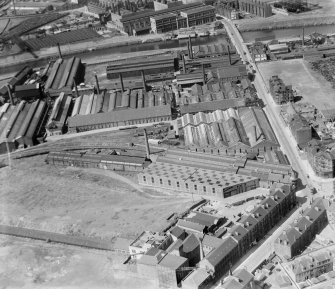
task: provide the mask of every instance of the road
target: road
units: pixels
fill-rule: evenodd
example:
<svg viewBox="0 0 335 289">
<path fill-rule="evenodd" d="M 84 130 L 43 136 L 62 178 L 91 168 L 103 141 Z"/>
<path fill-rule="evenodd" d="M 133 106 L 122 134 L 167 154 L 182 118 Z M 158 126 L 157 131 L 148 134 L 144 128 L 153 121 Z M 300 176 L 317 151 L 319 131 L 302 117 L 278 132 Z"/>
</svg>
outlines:
<svg viewBox="0 0 335 289">
<path fill-rule="evenodd" d="M 292 135 L 281 117 L 279 113 L 280 107 L 274 103 L 262 76 L 258 68 L 255 64 L 239 32 L 233 23 L 227 19 L 222 20 L 222 21 L 226 28 L 227 32 L 240 55 L 244 63 L 251 63 L 256 71 L 254 83 L 259 96 L 264 101 L 265 107 L 265 111 L 268 117 L 270 123 L 278 139 L 282 149 L 289 159 L 292 166 L 298 173 L 303 184 L 307 184 L 309 180 L 304 169 L 305 165 L 299 155 L 296 143 L 294 140 Z M 262 244 L 239 265 L 237 269 L 246 268 L 250 271 L 254 271 L 262 261 L 268 257 L 274 250 L 274 242 L 288 225 L 292 223 L 299 216 L 300 209 L 292 213 L 292 215 L 285 220 Z M 309 204 L 309 200 L 303 206 L 304 209 Z"/>
</svg>

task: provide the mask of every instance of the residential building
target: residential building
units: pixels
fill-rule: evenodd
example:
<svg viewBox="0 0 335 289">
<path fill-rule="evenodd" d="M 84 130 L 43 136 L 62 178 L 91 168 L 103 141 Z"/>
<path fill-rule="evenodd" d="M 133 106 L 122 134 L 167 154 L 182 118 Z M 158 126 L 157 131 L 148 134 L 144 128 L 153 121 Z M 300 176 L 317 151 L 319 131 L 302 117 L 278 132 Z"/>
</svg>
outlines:
<svg viewBox="0 0 335 289">
<path fill-rule="evenodd" d="M 297 255 L 305 249 L 311 242 L 315 237 L 315 235 L 321 231 L 328 224 L 327 213 L 325 205 L 326 200 L 319 198 L 312 203 L 310 207 L 303 212 L 302 216 L 293 223 L 290 228 L 286 230 L 276 239 L 275 244 L 275 249 L 277 253 L 284 258 L 289 259 Z"/>
<path fill-rule="evenodd" d="M 269 80 L 270 90 L 272 96 L 274 100 L 277 104 L 282 104 L 288 102 L 293 102 L 294 100 L 294 96 L 293 92 L 292 87 L 291 85 L 287 86 L 284 84 L 283 80 L 276 75 L 272 76 Z"/>
<path fill-rule="evenodd" d="M 292 261 L 287 264 L 289 265 L 284 267 L 289 268 L 289 273 L 297 283 L 303 282 L 307 280 L 310 280 L 328 272 L 333 271 L 333 267 L 335 251 L 324 248 L 319 250 L 308 253 L 300 256 L 296 258 Z"/>
<path fill-rule="evenodd" d="M 212 287 L 212 278 L 210 274 L 204 269 L 200 268 L 198 268 L 193 271 L 191 271 L 189 275 L 186 276 L 184 280 L 182 280 L 182 288 L 185 289 L 208 289 Z"/>
<path fill-rule="evenodd" d="M 251 273 L 244 269 L 241 269 L 234 271 L 232 275 L 230 275 L 224 279 L 222 283 L 218 286 L 218 289 L 252 289 L 256 288 L 255 286 L 254 277 Z"/>
<path fill-rule="evenodd" d="M 301 147 L 305 146 L 311 139 L 312 141 L 312 129 L 311 127 L 305 118 L 299 114 L 295 114 L 290 120 L 288 124 L 289 127 L 296 141 L 298 146 Z"/>
</svg>

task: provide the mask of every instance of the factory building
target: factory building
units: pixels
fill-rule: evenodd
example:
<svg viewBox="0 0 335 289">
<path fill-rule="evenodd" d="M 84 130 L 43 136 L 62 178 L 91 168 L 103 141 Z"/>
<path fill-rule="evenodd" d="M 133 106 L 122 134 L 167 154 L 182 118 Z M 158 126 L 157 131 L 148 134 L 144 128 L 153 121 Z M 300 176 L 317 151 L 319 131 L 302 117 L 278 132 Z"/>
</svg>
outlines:
<svg viewBox="0 0 335 289">
<path fill-rule="evenodd" d="M 268 17 L 272 16 L 272 9 L 271 5 L 268 4 L 257 0 L 238 0 L 239 5 L 239 9 L 246 12 L 262 17 Z"/>
<path fill-rule="evenodd" d="M 58 97 L 61 92 L 63 92 L 66 94 L 72 94 L 72 89 L 74 85 L 74 81 L 79 84 L 83 78 L 84 66 L 81 62 L 81 58 L 72 57 L 68 59 L 59 58 L 53 65 L 49 76 L 45 84 L 44 90 L 52 97 Z"/>
<path fill-rule="evenodd" d="M 108 79 L 114 80 L 118 79 L 122 90 L 129 87 L 125 87 L 125 83 L 123 83 L 123 78 L 140 78 L 142 81 L 142 86 L 140 87 L 145 87 L 145 81 L 153 81 L 158 77 L 159 80 L 164 79 L 174 78 L 174 73 L 178 64 L 178 62 L 174 55 L 165 55 L 161 56 L 150 56 L 132 59 L 126 59 L 112 62 L 111 64 L 107 66 L 106 71 Z"/>
<path fill-rule="evenodd" d="M 183 135 L 186 147 L 196 147 L 201 148 L 206 147 L 210 148 L 241 149 L 245 149 L 249 148 L 267 150 L 278 149 L 280 145 L 264 112 L 261 108 L 249 108 L 245 107 L 237 110 L 230 108 L 224 111 L 218 110 L 208 113 L 199 112 L 195 114 L 184 114 L 178 121 L 181 131 L 180 135 Z"/>
<path fill-rule="evenodd" d="M 217 78 L 221 81 L 225 81 L 242 80 L 242 79 L 247 77 L 248 75 L 247 70 L 245 65 L 243 66 L 234 66 L 227 68 L 218 68 L 217 71 Z"/>
<path fill-rule="evenodd" d="M 66 95 L 62 92 L 57 99 L 56 99 L 48 121 L 46 127 L 46 129 L 48 136 L 57 135 L 59 135 L 65 132 L 66 122 L 72 107 L 72 97 L 68 95 Z"/>
<path fill-rule="evenodd" d="M 32 103 L 28 103 L 25 101 L 21 101 L 18 105 L 14 106 L 8 104 L 1 107 L 0 114 L 0 149 L 1 153 L 5 153 L 7 151 L 6 144 L 7 141 L 11 150 L 20 147 L 25 147 L 34 145 L 37 141 L 37 136 L 40 136 L 41 128 L 47 113 L 47 104 L 43 101 L 38 100 Z"/>
<path fill-rule="evenodd" d="M 92 115 L 89 114 L 85 115 L 78 114 L 68 118 L 68 126 L 69 132 L 78 132 L 91 130 L 103 128 L 123 126 L 140 124 L 144 123 L 159 122 L 172 120 L 171 106 L 168 104 L 164 105 L 149 107 L 145 107 L 134 109 L 128 108 L 120 109 Z M 121 102 L 121 98 L 114 100 L 116 101 L 116 105 L 120 106 Z"/>
<path fill-rule="evenodd" d="M 168 13 L 171 13 L 179 15 L 180 11 L 186 9 L 194 8 L 203 6 L 203 3 L 192 3 L 184 5 L 176 5 L 167 9 L 163 9 L 158 11 L 148 11 L 132 13 L 132 14 L 123 15 L 121 19 L 121 23 L 123 24 L 123 30 L 129 35 L 133 35 L 146 34 L 150 33 L 151 27 L 150 17 L 153 17 Z"/>
<path fill-rule="evenodd" d="M 17 99 L 29 101 L 31 100 L 35 100 L 41 97 L 42 93 L 42 91 L 39 83 L 33 83 L 35 84 L 31 84 L 19 85 L 15 86 L 15 96 Z"/>
<path fill-rule="evenodd" d="M 236 54 L 236 50 L 234 46 L 230 44 L 226 43 L 228 44 L 226 45 L 222 43 L 218 43 L 220 44 L 203 45 L 195 46 L 192 47 L 193 54 L 193 58 L 215 57 L 221 57 L 225 55 L 230 55 L 228 54 L 234 55 Z"/>
<path fill-rule="evenodd" d="M 288 102 L 294 102 L 294 96 L 293 92 L 292 85 L 290 85 L 286 86 L 281 78 L 280 78 L 276 75 L 272 76 L 269 80 L 270 92 L 274 100 L 277 104 L 282 104 Z"/>
<path fill-rule="evenodd" d="M 107 170 L 120 171 L 142 171 L 146 165 L 146 161 L 144 157 L 127 156 L 123 155 L 99 154 L 86 153 L 54 151 L 49 153 L 46 160 L 47 163 L 59 166 L 69 166 L 91 168 L 98 168 Z"/>
<path fill-rule="evenodd" d="M 209 23 L 215 21 L 215 8 L 212 6 L 204 5 L 206 6 L 202 6 L 193 8 L 186 10 L 183 9 L 180 13 L 180 16 L 186 19 L 187 27 L 190 27 L 204 24 Z"/>
<path fill-rule="evenodd" d="M 189 166 L 170 163 L 166 163 L 166 160 L 162 158 L 158 158 L 157 162 L 153 164 L 144 171 L 138 175 L 139 184 L 174 190 L 181 191 L 204 196 L 209 196 L 221 199 L 229 197 L 259 187 L 259 181 L 257 178 L 253 177 L 244 176 L 230 172 L 223 172 L 215 171 L 204 168 L 199 168 L 199 169 Z"/>
<path fill-rule="evenodd" d="M 299 283 L 308 280 L 319 277 L 319 276 L 329 272 L 333 271 L 334 258 L 335 252 L 334 250 L 330 250 L 325 248 L 319 250 L 308 253 L 295 258 L 295 259 L 287 264 L 289 265 L 284 267 L 289 268 L 289 274 L 295 282 Z"/>
<path fill-rule="evenodd" d="M 300 254 L 312 241 L 319 232 L 328 224 L 327 213 L 327 204 L 329 201 L 324 199 L 318 198 L 312 203 L 310 207 L 305 210 L 300 218 L 294 221 L 290 228 L 286 230 L 276 239 L 275 244 L 275 249 L 277 254 L 284 258 L 289 259 L 295 256 Z"/>
</svg>

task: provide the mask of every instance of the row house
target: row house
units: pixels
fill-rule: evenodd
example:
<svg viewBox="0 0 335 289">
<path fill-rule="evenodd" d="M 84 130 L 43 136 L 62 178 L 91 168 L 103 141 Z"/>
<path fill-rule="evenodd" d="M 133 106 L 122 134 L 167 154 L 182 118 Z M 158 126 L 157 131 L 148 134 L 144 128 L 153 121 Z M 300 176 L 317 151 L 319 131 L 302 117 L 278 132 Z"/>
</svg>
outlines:
<svg viewBox="0 0 335 289">
<path fill-rule="evenodd" d="M 301 217 L 293 223 L 289 229 L 283 232 L 275 242 L 275 246 L 276 252 L 283 257 L 289 259 L 301 253 L 312 241 L 315 237 L 328 223 L 327 215 L 327 211 L 324 203 L 326 200 L 319 198 L 317 198 L 308 209 L 304 211 Z"/>
</svg>

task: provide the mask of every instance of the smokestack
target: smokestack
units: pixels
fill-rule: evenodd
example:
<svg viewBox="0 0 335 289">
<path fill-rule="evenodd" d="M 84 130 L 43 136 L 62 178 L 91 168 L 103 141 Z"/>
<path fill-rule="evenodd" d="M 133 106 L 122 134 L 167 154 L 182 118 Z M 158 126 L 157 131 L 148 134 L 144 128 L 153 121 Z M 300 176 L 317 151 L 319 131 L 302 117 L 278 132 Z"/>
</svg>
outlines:
<svg viewBox="0 0 335 289">
<path fill-rule="evenodd" d="M 97 90 L 97 94 L 100 94 L 100 90 L 99 85 L 97 74 L 95 74 L 96 86 Z"/>
<path fill-rule="evenodd" d="M 8 84 L 6 85 L 10 100 L 12 106 L 13 104 L 14 106 L 14 102 L 11 90 L 9 85 Z"/>
<path fill-rule="evenodd" d="M 60 58 L 62 59 L 61 48 L 60 50 L 60 45 L 58 42 L 57 44 L 59 57 Z"/>
<path fill-rule="evenodd" d="M 75 79 L 76 78 L 73 78 L 74 87 L 75 87 L 76 96 L 78 99 L 79 95 L 77 85 Z"/>
<path fill-rule="evenodd" d="M 229 64 L 232 65 L 231 56 L 230 50 L 230 46 L 228 44 L 227 47 L 229 59 Z"/>
<path fill-rule="evenodd" d="M 141 70 L 142 79 L 143 85 L 144 90 L 146 91 L 146 83 L 144 70 Z"/>
<path fill-rule="evenodd" d="M 193 51 L 191 39 L 191 37 L 189 34 L 189 39 L 190 51 L 191 57 L 193 60 Z"/>
<path fill-rule="evenodd" d="M 121 90 L 123 93 L 124 89 L 124 85 L 123 82 L 122 73 L 119 73 L 119 77 L 121 86 Z"/>
<path fill-rule="evenodd" d="M 186 65 L 185 60 L 185 56 L 183 53 L 182 57 L 183 63 L 183 71 L 185 75 L 186 72 Z"/>
<path fill-rule="evenodd" d="M 304 46 L 304 26 L 302 29 L 302 46 Z"/>
<path fill-rule="evenodd" d="M 202 64 L 202 68 L 203 78 L 203 85 L 207 84 L 206 83 L 205 75 L 205 71 L 204 64 Z"/>
<path fill-rule="evenodd" d="M 150 159 L 150 150 L 149 146 L 147 132 L 145 128 L 144 130 L 145 141 L 146 149 L 146 158 L 149 159 Z"/>
</svg>

